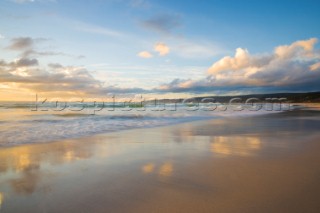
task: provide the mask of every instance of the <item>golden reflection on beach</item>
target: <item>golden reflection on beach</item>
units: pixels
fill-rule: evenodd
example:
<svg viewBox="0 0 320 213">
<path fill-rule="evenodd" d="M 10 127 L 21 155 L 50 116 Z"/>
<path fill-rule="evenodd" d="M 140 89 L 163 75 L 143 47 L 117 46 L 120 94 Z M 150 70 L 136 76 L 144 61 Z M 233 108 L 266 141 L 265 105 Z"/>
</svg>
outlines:
<svg viewBox="0 0 320 213">
<path fill-rule="evenodd" d="M 35 192 L 36 191 L 41 180 L 43 176 L 39 170 L 39 168 L 33 168 L 35 169 L 30 169 L 30 171 L 27 171 L 22 174 L 21 177 L 14 179 L 10 180 L 9 182 L 11 186 L 15 193 L 23 195 L 31 194 Z"/>
<path fill-rule="evenodd" d="M 75 155 L 74 151 L 68 151 L 64 154 L 64 158 L 65 162 L 70 162 L 74 160 L 75 159 Z"/>
<path fill-rule="evenodd" d="M 261 140 L 259 137 L 249 136 L 251 137 L 245 136 L 234 136 L 232 137 L 220 136 L 218 137 L 212 137 L 211 142 L 211 152 L 218 154 L 225 155 L 245 156 L 249 156 L 252 155 L 261 148 Z"/>
<path fill-rule="evenodd" d="M 306 124 L 310 121 L 309 116 L 307 122 L 298 122 L 304 118 L 293 119 L 301 132 L 296 133 L 292 126 L 284 126 L 273 118 L 269 121 L 225 119 L 224 123 L 214 121 L 157 128 L 126 131 L 105 135 L 74 139 L 45 144 L 23 145 L 15 147 L 4 147 L 0 149 L 0 211 L 17 212 L 43 212 L 47 211 L 58 212 L 150 212 L 154 211 L 173 212 L 180 210 L 184 212 L 220 212 L 252 212 L 269 207 L 268 212 L 291 212 L 295 210 L 316 210 L 318 205 L 319 184 L 318 178 L 319 135 L 318 130 L 309 129 L 314 124 L 318 127 L 317 123 Z M 280 130 L 274 135 L 269 135 L 275 130 L 274 125 Z M 266 126 L 253 128 L 261 124 Z M 291 203 L 299 204 L 298 208 Z"/>
<path fill-rule="evenodd" d="M 147 164 L 142 167 L 142 171 L 147 174 L 148 173 L 152 173 L 154 170 L 155 165 L 151 163 L 149 163 Z"/>
<path fill-rule="evenodd" d="M 166 177 L 168 177 L 172 175 L 173 171 L 173 164 L 169 162 L 165 162 L 167 163 L 162 164 L 159 169 L 158 172 L 155 170 L 155 164 L 151 163 L 146 163 L 148 164 L 143 165 L 141 169 L 144 174 L 147 174 L 155 172 L 156 173 L 161 176 Z"/>
<path fill-rule="evenodd" d="M 166 162 L 168 163 L 165 163 L 161 166 L 159 170 L 159 174 L 162 176 L 171 176 L 173 171 L 173 167 L 172 163 Z"/>
<path fill-rule="evenodd" d="M 52 174 L 48 175 L 45 170 L 51 167 L 51 166 L 58 167 L 63 164 L 75 163 L 78 161 L 102 156 L 106 157 L 119 152 L 119 148 L 110 148 L 111 146 L 105 144 L 101 144 L 98 140 L 88 143 L 86 139 L 78 140 L 77 143 L 73 143 L 73 140 L 55 143 L 47 144 L 27 145 L 0 149 L 0 173 L 5 173 L 0 180 L 6 181 L 9 185 L 15 194 L 26 195 L 35 193 L 38 191 L 46 191 L 50 188 L 45 183 Z M 16 173 L 15 177 L 11 177 L 6 180 L 6 173 L 12 171 Z M 3 196 L 1 193 L 0 204 L 3 202 Z"/>
<path fill-rule="evenodd" d="M 12 149 L 4 150 L 0 152 L 1 168 L 1 172 L 3 172 L 7 170 L 9 165 L 14 171 L 19 172 L 24 171 L 29 169 L 29 167 L 33 166 L 33 159 L 31 159 L 31 153 L 29 148 L 27 147 L 19 147 Z"/>
<path fill-rule="evenodd" d="M 18 173 L 30 170 L 30 168 L 34 168 L 38 167 L 41 163 L 48 163 L 53 165 L 57 165 L 65 163 L 70 163 L 78 160 L 92 158 L 96 151 L 96 147 L 91 144 L 83 142 L 84 143 L 79 142 L 78 144 L 53 144 L 49 146 L 43 144 L 35 145 L 28 145 L 8 148 L 0 150 L 0 172 L 5 172 L 10 169 Z"/>
<path fill-rule="evenodd" d="M 30 156 L 27 150 L 24 150 L 25 153 L 21 153 L 18 157 L 18 159 L 16 165 L 16 170 L 18 171 L 22 171 L 26 169 L 30 166 L 31 163 Z"/>
<path fill-rule="evenodd" d="M 4 196 L 2 192 L 0 192 L 0 210 L 1 212 L 2 203 L 3 205 Z"/>
</svg>

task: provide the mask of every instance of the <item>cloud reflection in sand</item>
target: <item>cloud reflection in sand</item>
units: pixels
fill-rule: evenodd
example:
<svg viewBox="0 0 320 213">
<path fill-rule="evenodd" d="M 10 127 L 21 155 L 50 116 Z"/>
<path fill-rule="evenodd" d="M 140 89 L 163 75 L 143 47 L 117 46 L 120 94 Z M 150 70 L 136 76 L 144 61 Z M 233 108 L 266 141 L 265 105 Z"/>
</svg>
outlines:
<svg viewBox="0 0 320 213">
<path fill-rule="evenodd" d="M 159 168 L 157 172 L 156 169 L 156 165 L 153 163 L 148 163 L 144 165 L 143 165 L 141 169 L 143 173 L 147 174 L 151 173 L 155 173 L 159 175 L 159 176 L 168 177 L 172 175 L 173 171 L 173 164 L 170 162 L 166 162 L 159 166 Z"/>
<path fill-rule="evenodd" d="M 152 173 L 154 170 L 155 165 L 153 163 L 149 163 L 147 164 L 142 167 L 142 171 L 147 174 L 148 173 Z"/>
<path fill-rule="evenodd" d="M 47 170 L 54 166 L 75 162 L 79 160 L 89 159 L 96 155 L 100 155 L 101 149 L 104 153 L 106 149 L 102 149 L 99 142 L 95 141 L 91 143 L 87 143 L 85 140 L 75 143 L 70 142 L 38 145 L 29 145 L 6 148 L 0 150 L 0 173 L 2 176 L 0 180 L 8 184 L 15 193 L 23 195 L 32 194 L 38 190 L 46 191 L 47 186 L 45 184 L 49 176 L 53 174 L 47 174 Z M 1 193 L 0 201 L 4 200 Z M 110 149 L 109 153 L 116 150 Z M 106 157 L 105 152 L 102 156 Z"/>
<path fill-rule="evenodd" d="M 159 174 L 163 176 L 171 176 L 173 171 L 173 167 L 172 163 L 166 162 L 168 163 L 165 163 L 161 166 L 159 170 Z"/>
<path fill-rule="evenodd" d="M 261 149 L 261 140 L 259 137 L 249 136 L 219 136 L 215 137 L 211 137 L 211 152 L 227 156 L 233 155 L 236 156 L 247 156 L 254 155 L 257 151 Z"/>
</svg>

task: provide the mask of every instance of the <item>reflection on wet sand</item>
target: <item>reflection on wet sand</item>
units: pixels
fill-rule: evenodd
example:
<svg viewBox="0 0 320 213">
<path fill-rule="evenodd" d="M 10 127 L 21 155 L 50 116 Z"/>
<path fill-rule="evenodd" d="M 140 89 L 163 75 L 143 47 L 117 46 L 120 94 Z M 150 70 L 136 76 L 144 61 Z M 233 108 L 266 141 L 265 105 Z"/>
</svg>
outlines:
<svg viewBox="0 0 320 213">
<path fill-rule="evenodd" d="M 51 165 L 56 165 L 73 162 L 79 160 L 88 159 L 94 156 L 99 155 L 99 157 L 106 157 L 113 154 L 120 150 L 113 149 L 113 146 L 102 146 L 100 140 L 96 138 L 91 138 L 92 141 L 87 141 L 88 139 L 85 138 L 81 139 L 69 140 L 65 141 L 47 144 L 27 145 L 18 146 L 16 147 L 0 148 L 0 173 L 4 173 L 10 170 L 17 173 L 27 171 L 29 171 L 32 167 L 34 171 L 36 168 L 40 168 L 40 165 L 44 163 Z"/>
<path fill-rule="evenodd" d="M 156 167 L 154 163 L 148 163 L 142 166 L 142 172 L 146 174 L 153 173 L 153 172 L 156 173 L 161 176 L 168 177 L 172 175 L 173 171 L 173 164 L 170 162 L 166 162 L 159 166 L 159 169 L 157 173 L 156 168 Z"/>
<path fill-rule="evenodd" d="M 16 194 L 20 194 L 25 195 L 31 194 L 35 192 L 38 184 L 40 183 L 42 175 L 38 172 L 39 168 L 31 168 L 30 170 L 26 170 L 25 172 L 21 174 L 21 177 L 14 179 L 9 181 L 11 186 Z"/>
<path fill-rule="evenodd" d="M 18 159 L 16 165 L 16 170 L 18 171 L 22 171 L 29 167 L 31 163 L 30 158 L 30 156 L 28 152 L 24 152 L 26 153 L 21 153 L 18 157 L 17 155 Z"/>
<path fill-rule="evenodd" d="M 142 167 L 142 171 L 147 174 L 148 173 L 152 173 L 154 170 L 155 165 L 153 163 L 149 163 L 147 164 Z"/>
<path fill-rule="evenodd" d="M 69 141 L 60 142 L 49 144 L 26 145 L 0 149 L 0 181 L 8 183 L 15 194 L 26 195 L 35 193 L 38 190 L 43 191 L 47 191 L 48 186 L 41 184 L 43 179 L 47 179 L 51 175 L 47 174 L 47 170 L 50 173 L 50 167 L 62 165 L 67 163 L 71 163 L 80 160 L 88 159 L 97 154 L 100 156 L 106 156 L 106 148 L 99 149 L 100 141 L 96 140 L 88 144 L 86 140 L 78 140 L 76 144 L 71 140 Z M 3 199 L 3 197 L 1 193 L 1 203 Z M 13 172 L 14 176 L 10 173 Z"/>
<path fill-rule="evenodd" d="M 64 154 L 64 158 L 66 162 L 70 162 L 74 160 L 75 159 L 75 155 L 74 151 L 68 151 Z"/>
<path fill-rule="evenodd" d="M 260 209 L 271 210 L 266 212 L 290 212 L 303 209 L 313 210 L 318 206 L 316 196 L 320 189 L 317 177 L 320 173 L 318 164 L 319 160 L 319 133 L 311 130 L 306 118 L 297 126 L 291 127 L 287 125 L 275 127 L 281 119 L 271 118 L 260 122 L 253 119 L 240 119 L 182 124 L 176 127 L 172 126 L 145 130 L 133 130 L 98 136 L 57 142 L 48 144 L 26 145 L 0 149 L 0 209 L 5 212 L 154 212 L 174 212 L 178 210 L 185 212 L 196 212 L 200 209 L 204 212 L 255 212 Z M 320 118 L 313 117 L 312 126 L 320 127 Z M 287 123 L 294 123 L 296 118 L 285 119 Z M 311 143 L 316 148 L 301 149 Z M 292 202 L 299 207 L 290 208 Z M 298 149 L 291 149 L 299 143 Z M 223 125 L 218 132 L 218 124 Z M 247 124 L 244 129 L 242 124 Z M 295 131 L 297 127 L 301 131 Z M 274 136 L 268 133 L 274 132 Z"/>
<path fill-rule="evenodd" d="M 2 205 L 4 198 L 4 196 L 2 192 L 0 192 L 0 212 L 1 210 Z"/>
<path fill-rule="evenodd" d="M 173 171 L 173 167 L 172 163 L 166 162 L 168 163 L 165 163 L 160 167 L 159 174 L 163 176 L 171 176 Z"/>
<path fill-rule="evenodd" d="M 184 128 L 178 129 L 180 128 L 174 129 L 172 131 L 172 135 L 175 142 L 180 143 L 193 142 L 195 138 L 192 136 L 194 136 L 193 131 L 192 125 L 191 125 L 187 123 L 187 124 L 184 125 Z"/>
<path fill-rule="evenodd" d="M 229 137 L 225 136 L 220 136 L 216 137 L 212 137 L 211 142 L 211 150 L 213 153 L 225 155 L 229 155 L 246 156 L 252 155 L 261 148 L 261 139 L 258 137 L 250 136 L 252 137 L 240 136 L 233 136 Z"/>
</svg>

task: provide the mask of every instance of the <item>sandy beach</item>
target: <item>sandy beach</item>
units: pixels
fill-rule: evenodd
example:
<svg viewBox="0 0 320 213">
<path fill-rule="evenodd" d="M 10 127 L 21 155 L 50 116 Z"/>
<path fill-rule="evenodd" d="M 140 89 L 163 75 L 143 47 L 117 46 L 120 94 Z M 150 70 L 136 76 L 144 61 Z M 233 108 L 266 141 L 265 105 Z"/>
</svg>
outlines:
<svg viewBox="0 0 320 213">
<path fill-rule="evenodd" d="M 0 0 L 0 213 L 236 213 L 320 213 L 320 27 L 320 0 L 286 1 L 191 0 L 101 0 L 97 1 L 55 0 Z"/>
<path fill-rule="evenodd" d="M 42 144 L 34 144 L 0 148 L 0 212 L 149 212 L 318 212 L 320 208 L 319 198 L 320 194 L 320 132 L 320 113 L 316 111 L 292 111 L 260 116 L 238 117 L 192 122 L 163 127 L 137 129 Z"/>
</svg>

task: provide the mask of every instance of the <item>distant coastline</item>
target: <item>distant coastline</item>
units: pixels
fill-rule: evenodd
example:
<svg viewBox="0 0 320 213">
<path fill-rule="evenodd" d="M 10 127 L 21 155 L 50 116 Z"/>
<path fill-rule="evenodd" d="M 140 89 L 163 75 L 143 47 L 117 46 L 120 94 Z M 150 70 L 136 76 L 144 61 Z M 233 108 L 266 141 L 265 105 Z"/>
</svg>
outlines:
<svg viewBox="0 0 320 213">
<path fill-rule="evenodd" d="M 318 92 L 314 92 L 292 93 L 280 93 L 258 94 L 239 95 L 229 96 L 196 96 L 188 99 L 192 99 L 196 101 L 199 101 L 205 98 L 212 98 L 221 103 L 228 103 L 231 99 L 238 98 L 242 99 L 244 101 L 251 98 L 255 98 L 261 100 L 261 101 L 265 101 L 271 98 L 276 98 L 280 99 L 281 98 L 285 98 L 287 103 L 320 103 L 320 91 L 316 91 Z M 179 103 L 184 102 L 182 101 L 186 99 L 162 99 L 158 101 L 164 101 L 168 103 L 172 103 L 176 102 Z"/>
</svg>

